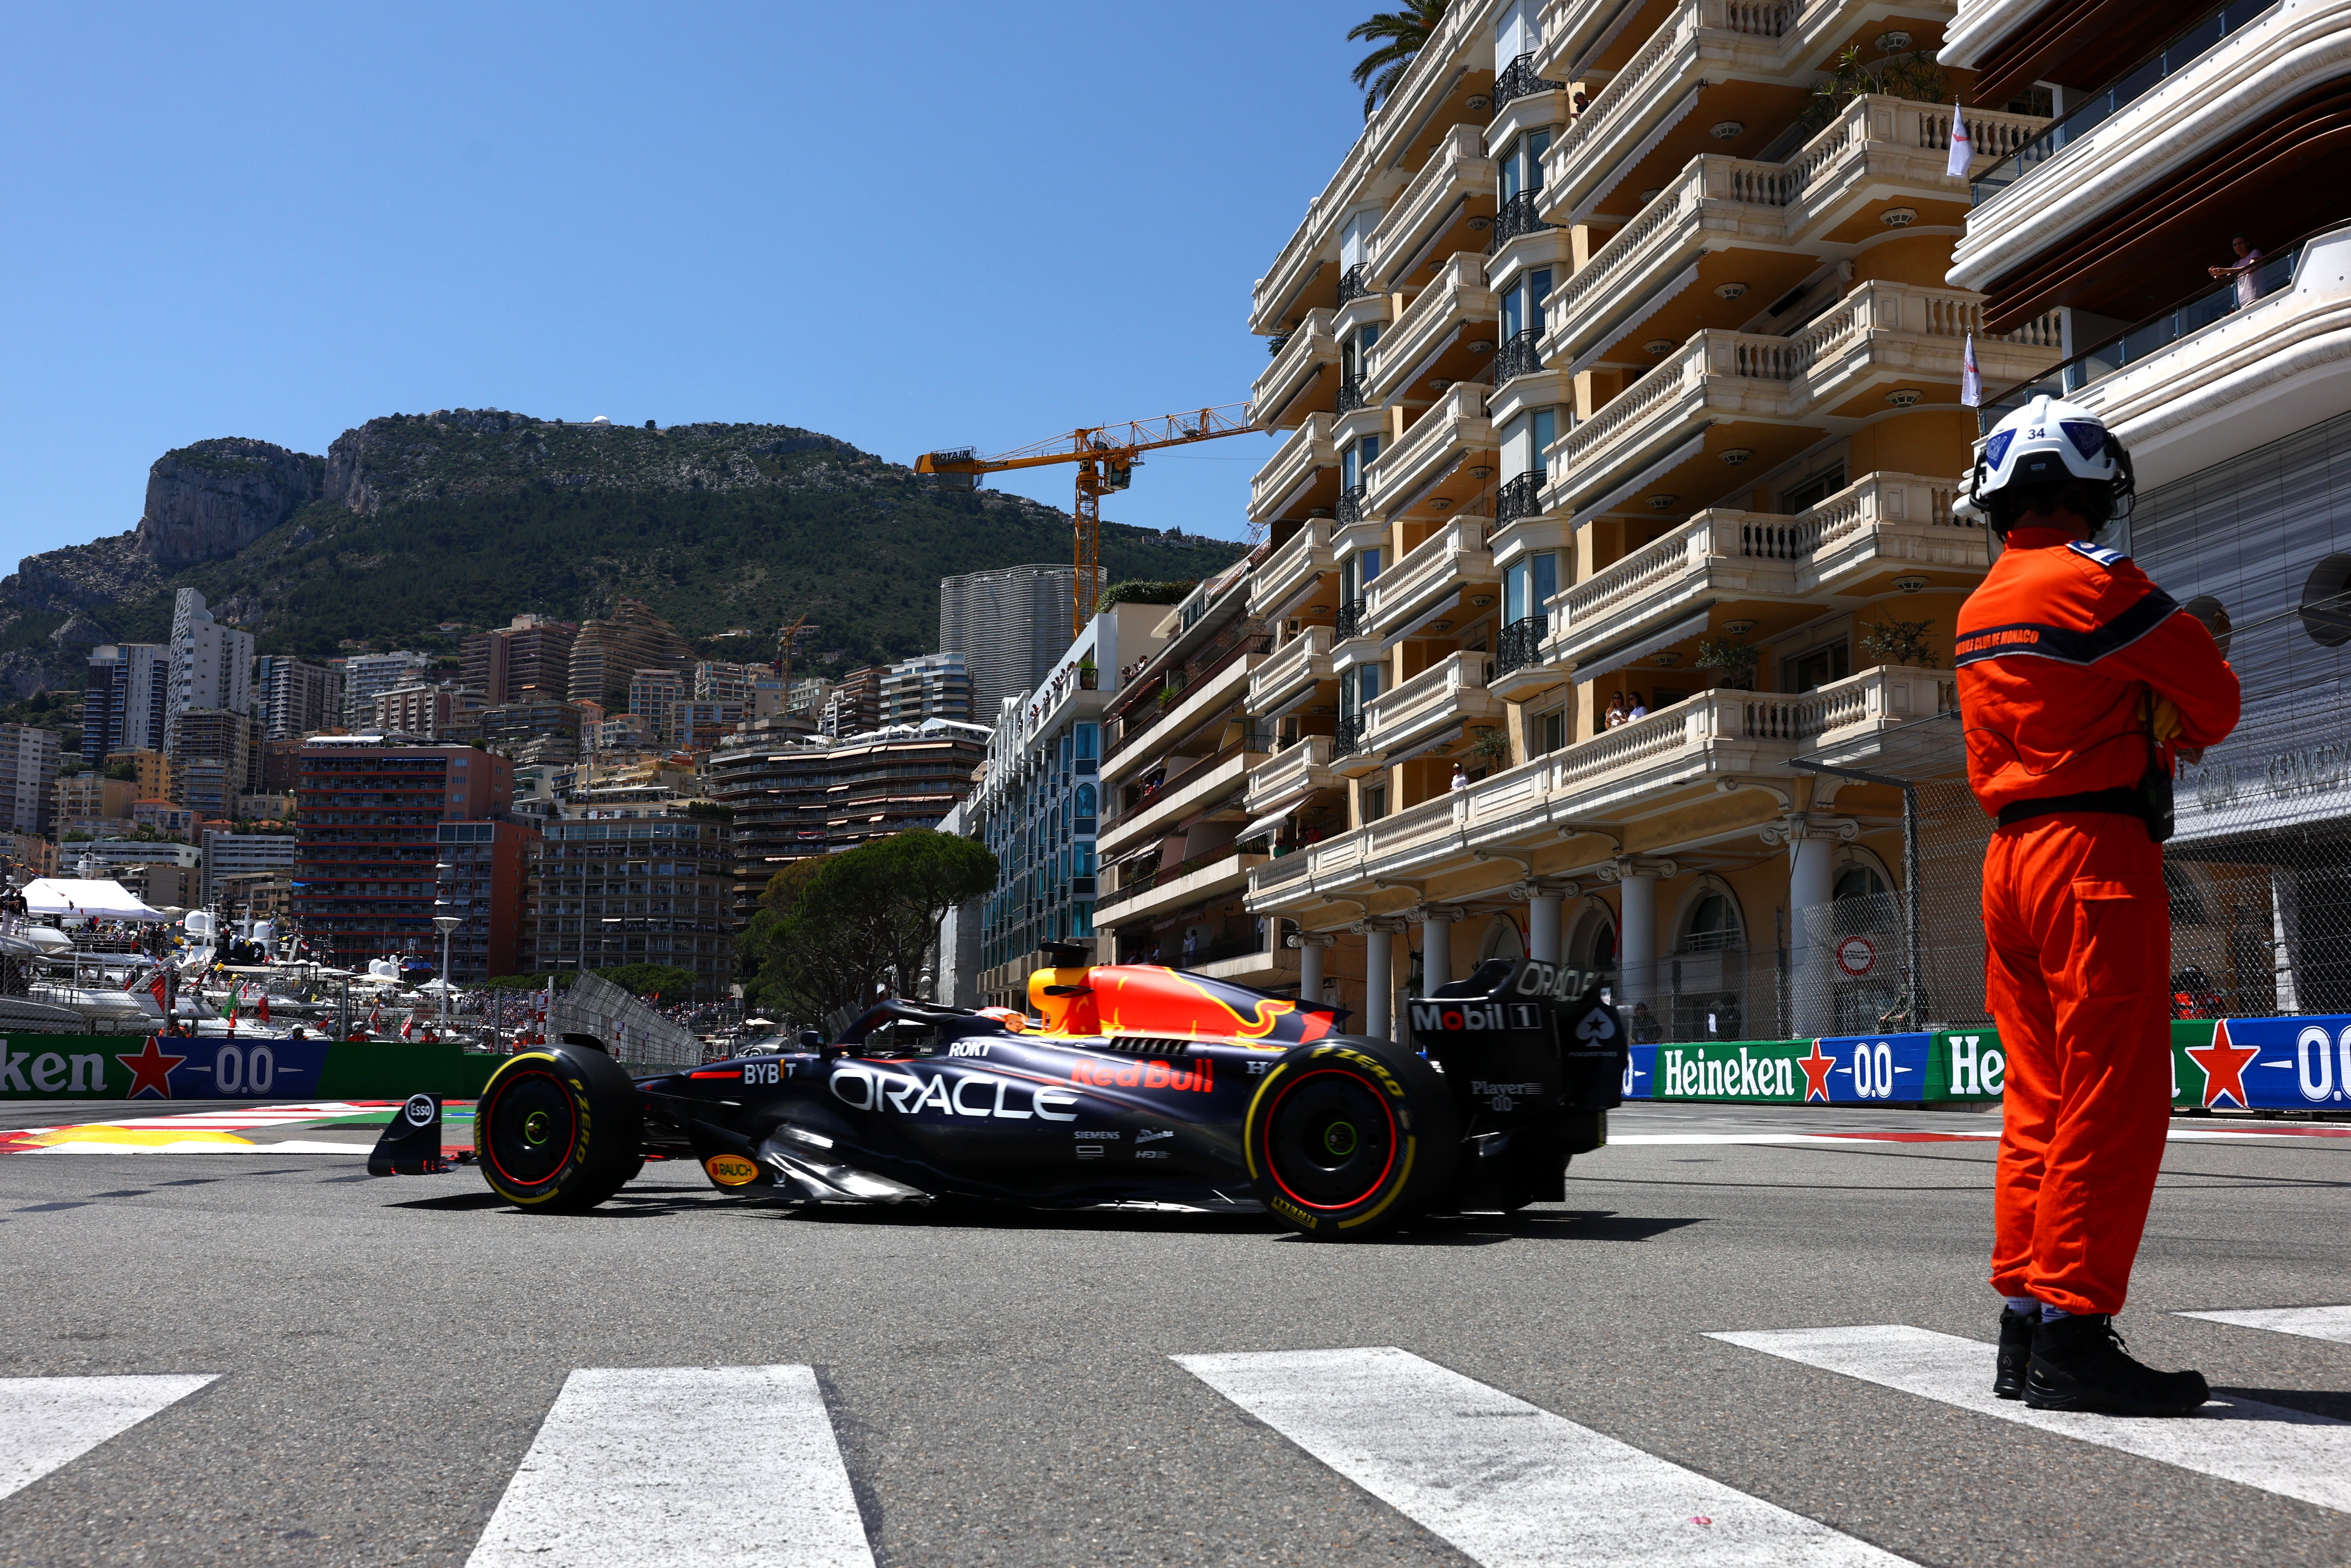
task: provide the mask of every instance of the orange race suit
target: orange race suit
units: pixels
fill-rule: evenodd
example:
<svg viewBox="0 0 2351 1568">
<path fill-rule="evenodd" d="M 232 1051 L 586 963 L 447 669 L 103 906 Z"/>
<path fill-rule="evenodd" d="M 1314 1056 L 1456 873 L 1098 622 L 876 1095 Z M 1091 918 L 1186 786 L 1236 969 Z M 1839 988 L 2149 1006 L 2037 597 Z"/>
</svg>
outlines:
<svg viewBox="0 0 2351 1568">
<path fill-rule="evenodd" d="M 2207 630 L 2125 557 L 2053 528 L 2011 528 L 2004 553 L 1959 612 L 1954 657 L 1972 789 L 1986 810 L 2002 819 L 1985 858 L 1986 998 L 2007 1060 L 1991 1283 L 2003 1296 L 2034 1298 L 2073 1314 L 2113 1314 L 2122 1307 L 2164 1147 L 2170 1101 L 2169 915 L 2160 845 L 2138 806 L 2138 785 L 2154 768 L 2168 778 L 2179 745 L 2201 749 L 2224 738 L 2239 718 L 2240 684 Z"/>
</svg>

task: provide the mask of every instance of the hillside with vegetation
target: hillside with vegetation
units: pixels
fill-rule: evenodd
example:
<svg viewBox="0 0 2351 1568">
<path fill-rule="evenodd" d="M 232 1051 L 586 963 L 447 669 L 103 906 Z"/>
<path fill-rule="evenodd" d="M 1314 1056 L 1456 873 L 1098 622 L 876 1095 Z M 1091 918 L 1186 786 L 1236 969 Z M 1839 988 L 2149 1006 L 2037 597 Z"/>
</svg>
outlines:
<svg viewBox="0 0 2351 1568">
<path fill-rule="evenodd" d="M 831 672 L 936 649 L 939 578 L 994 567 L 1070 559 L 1069 515 L 1041 503 L 996 491 L 957 492 L 824 434 L 782 425 L 698 424 L 662 428 L 569 423 L 498 411 L 456 411 L 378 418 L 339 437 L 324 459 L 241 438 L 199 443 L 158 459 L 139 528 L 123 535 L 26 559 L 0 586 L 0 674 L 16 695 L 78 685 L 88 646 L 105 641 L 164 641 L 177 587 L 201 589 L 216 613 L 256 632 L 258 649 L 319 657 L 398 646 L 452 655 L 466 634 L 529 611 L 572 621 L 604 612 L 622 596 L 643 598 L 710 657 L 768 658 L 778 627 L 806 616 L 801 669 Z M 1103 559 L 1109 580 L 1191 580 L 1228 565 L 1242 548 L 1230 541 L 1104 524 Z"/>
</svg>

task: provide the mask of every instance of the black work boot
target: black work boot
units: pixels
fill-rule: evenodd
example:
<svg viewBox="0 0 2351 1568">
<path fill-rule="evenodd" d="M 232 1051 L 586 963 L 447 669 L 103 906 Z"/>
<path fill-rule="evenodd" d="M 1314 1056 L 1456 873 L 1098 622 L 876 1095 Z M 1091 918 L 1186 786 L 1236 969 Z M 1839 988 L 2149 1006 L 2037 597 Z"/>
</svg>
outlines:
<svg viewBox="0 0 2351 1568">
<path fill-rule="evenodd" d="M 2030 1408 L 2150 1416 L 2188 1415 L 2199 1408 L 2210 1396 L 2205 1378 L 2198 1372 L 2161 1373 L 2131 1358 L 2106 1315 L 2075 1315 L 2043 1321 L 2032 1342 L 2023 1400 Z"/>
<path fill-rule="evenodd" d="M 2039 1321 L 2038 1310 L 2022 1312 L 2003 1307 L 1999 1319 L 1999 1338 L 1994 1390 L 1995 1397 L 2012 1400 L 2023 1397 L 2034 1335 Z"/>
</svg>

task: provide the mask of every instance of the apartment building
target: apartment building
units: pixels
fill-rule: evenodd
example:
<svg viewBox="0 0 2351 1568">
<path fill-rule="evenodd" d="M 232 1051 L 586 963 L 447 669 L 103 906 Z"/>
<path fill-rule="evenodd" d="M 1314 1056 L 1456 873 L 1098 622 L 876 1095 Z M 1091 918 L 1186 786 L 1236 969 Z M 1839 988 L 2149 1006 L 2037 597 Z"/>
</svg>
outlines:
<svg viewBox="0 0 2351 1568">
<path fill-rule="evenodd" d="M 1249 779 L 1273 753 L 1272 729 L 1249 712 L 1252 677 L 1272 654 L 1274 637 L 1253 610 L 1248 575 L 1262 551 L 1198 587 L 1177 606 L 1159 612 L 1154 647 L 1104 709 L 1102 818 L 1096 846 L 1106 878 L 1094 904 L 1098 959 L 1170 965 L 1268 988 L 1284 984 L 1295 957 L 1274 938 L 1280 928 L 1272 917 L 1247 907 L 1249 873 L 1268 860 L 1268 845 L 1250 834 Z"/>
<path fill-rule="evenodd" d="M 1117 692 L 1114 672 L 1145 657 L 1159 644 L 1155 628 L 1167 616 L 1166 607 L 1121 604 L 1101 612 L 1068 649 L 1035 691 L 1019 693 L 1001 704 L 978 783 L 959 810 L 955 830 L 978 840 L 997 855 L 997 885 L 976 905 L 977 988 L 991 1005 L 1027 1009 L 1027 977 L 1042 963 L 1040 944 L 1049 940 L 1092 938 L 1099 873 L 1095 839 L 1101 825 L 1102 716 Z"/>
<path fill-rule="evenodd" d="M 62 757 L 58 732 L 32 725 L 0 723 L 0 830 L 39 835 L 48 831 L 54 790 Z"/>
<path fill-rule="evenodd" d="M 213 830 L 203 833 L 203 903 L 207 906 L 219 906 L 227 897 L 226 886 L 235 879 L 292 879 L 298 862 L 298 842 L 294 831 L 255 832 Z"/>
<path fill-rule="evenodd" d="M 822 734 L 838 739 L 876 728 L 880 723 L 881 703 L 884 667 L 873 666 L 849 672 L 823 698 L 819 727 Z"/>
<path fill-rule="evenodd" d="M 1072 565 L 1042 563 L 1002 568 L 943 578 L 940 582 L 940 649 L 964 654 L 970 680 L 972 713 L 990 723 L 1004 701 L 1038 688 L 1069 646 L 1076 570 Z"/>
<path fill-rule="evenodd" d="M 256 661 L 255 685 L 261 734 L 266 741 L 292 739 L 340 726 L 345 710 L 344 672 L 288 655 L 263 654 Z"/>
<path fill-rule="evenodd" d="M 748 921 L 769 878 L 794 860 L 850 849 L 913 828 L 935 829 L 953 807 L 969 794 L 992 732 L 977 726 L 940 720 L 839 737 L 810 737 L 771 718 L 725 737 L 706 765 L 709 798 L 732 809 L 736 863 L 735 917 L 738 925 Z"/>
<path fill-rule="evenodd" d="M 94 835 L 120 831 L 120 825 L 131 821 L 133 802 L 141 799 L 137 785 L 130 780 L 113 779 L 95 770 L 57 779 L 52 786 L 51 831 L 57 835 L 77 831 Z"/>
<path fill-rule="evenodd" d="M 478 984 L 491 977 L 521 971 L 519 956 L 528 925 L 528 881 L 531 860 L 539 838 L 538 827 L 518 820 L 443 821 L 435 827 L 434 918 L 454 917 L 462 922 L 447 938 L 447 978 L 457 985 Z"/>
<path fill-rule="evenodd" d="M 579 629 L 575 624 L 536 614 L 514 615 L 507 627 L 493 629 L 469 636 L 461 646 L 461 680 L 465 686 L 482 692 L 490 705 L 519 701 L 527 692 L 539 698 L 561 698 L 568 689 L 569 654 Z"/>
<path fill-rule="evenodd" d="M 656 668 L 683 671 L 695 661 L 694 651 L 670 624 L 642 601 L 624 597 L 618 601 L 611 616 L 582 622 L 569 650 L 565 695 L 572 701 L 593 700 L 613 707 L 626 703 L 632 677 L 640 671 Z"/>
<path fill-rule="evenodd" d="M 169 753 L 171 800 L 207 820 L 230 817 L 237 796 L 247 792 L 255 743 L 254 720 L 248 713 L 220 708 L 182 710 L 172 716 Z"/>
<path fill-rule="evenodd" d="M 121 764 L 129 764 L 137 799 L 170 798 L 172 792 L 170 759 L 162 750 L 141 747 L 111 750 L 103 755 L 101 765 L 110 770 Z"/>
<path fill-rule="evenodd" d="M 686 698 L 693 686 L 690 674 L 669 667 L 641 669 L 632 674 L 628 685 L 628 712 L 643 717 L 654 740 L 662 744 L 673 744 L 672 710 Z"/>
<path fill-rule="evenodd" d="M 2146 6 L 2117 29 L 2063 5 L 1964 2 L 1940 57 L 2003 91 L 2029 79 L 2048 84 L 2054 121 L 1974 180 L 1974 204 L 1949 273 L 1953 284 L 1981 291 L 1990 329 L 2054 316 L 2063 326 L 2064 362 L 2007 383 L 1986 374 L 1983 429 L 2041 392 L 2063 396 L 2098 413 L 2128 446 L 2139 490 L 2134 512 L 2109 535 L 2172 595 L 2214 624 L 2243 685 L 2240 727 L 2178 781 L 2177 833 L 2165 848 L 2172 896 L 2176 982 L 2219 996 L 2231 1016 L 2351 1009 L 2351 784 L 2338 739 L 2351 716 L 2346 651 L 2351 644 L 2351 189 L 2340 176 L 2351 5 L 2336 1 Z"/>
<path fill-rule="evenodd" d="M 563 699 L 542 695 L 498 704 L 484 710 L 482 716 L 482 737 L 485 745 L 512 757 L 524 746 L 543 738 L 559 743 L 549 750 L 561 751 L 566 758 L 576 756 L 582 721 L 581 708 Z"/>
<path fill-rule="evenodd" d="M 1951 706 L 1949 639 L 1957 607 L 1989 564 L 1984 534 L 1949 509 L 1976 423 L 1959 400 L 1970 339 L 1987 384 L 2037 375 L 2062 359 L 2061 323 L 2044 310 L 1987 322 L 1980 296 L 1944 279 L 1971 189 L 1949 170 L 1956 114 L 1981 172 L 2046 125 L 2031 84 L 1981 110 L 1968 72 L 1937 65 L 1948 5 L 1772 0 L 1458 0 L 1254 287 L 1251 329 L 1275 341 L 1255 404 L 1280 444 L 1254 483 L 1251 518 L 1276 530 L 1249 597 L 1280 670 L 1250 684 L 1249 716 L 1298 737 L 1252 768 L 1244 805 L 1281 854 L 1249 869 L 1249 911 L 1297 923 L 1301 977 L 1386 1034 L 1397 997 L 1522 951 L 1606 971 L 1644 1027 L 1677 1039 L 1832 1030 L 1885 1001 L 1823 978 L 1830 904 L 1898 883 L 1899 796 L 1791 767 L 1804 749 Z"/>
<path fill-rule="evenodd" d="M 169 652 L 168 690 L 166 703 L 165 747 L 170 750 L 183 714 L 223 711 L 246 716 L 253 712 L 252 674 L 254 639 L 251 633 L 218 622 L 209 611 L 202 592 L 185 587 L 176 591 Z"/>
<path fill-rule="evenodd" d="M 967 722 L 973 717 L 971 683 L 964 653 L 949 651 L 893 663 L 883 669 L 879 704 L 881 723 L 891 726 L 914 725 L 934 718 Z"/>
<path fill-rule="evenodd" d="M 480 737 L 486 702 L 483 693 L 465 687 L 414 682 L 383 691 L 375 698 L 371 727 L 380 733 L 399 733 L 423 738 L 469 740 Z"/>
<path fill-rule="evenodd" d="M 130 749 L 163 749 L 171 665 L 171 649 L 162 644 L 104 644 L 92 650 L 86 673 L 81 756 L 92 759 Z"/>
<path fill-rule="evenodd" d="M 375 697 L 397 686 L 416 684 L 432 665 L 431 657 L 414 651 L 399 650 L 382 653 L 358 654 L 336 662 L 344 675 L 343 725 L 353 729 L 375 724 Z"/>
<path fill-rule="evenodd" d="M 372 736 L 319 737 L 302 748 L 296 794 L 298 842 L 294 906 L 305 937 L 329 963 L 361 968 L 368 959 L 400 951 L 438 955 L 434 920 L 438 882 L 438 829 L 443 822 L 493 822 L 507 817 L 513 790 L 513 765 L 502 757 L 461 747 L 402 745 Z"/>
<path fill-rule="evenodd" d="M 548 821 L 528 862 L 528 907 L 521 963 L 532 973 L 606 968 L 630 963 L 665 964 L 695 972 L 694 1000 L 724 998 L 733 977 L 730 893 L 737 858 L 729 825 L 709 818 L 651 812 L 641 820 Z"/>
</svg>

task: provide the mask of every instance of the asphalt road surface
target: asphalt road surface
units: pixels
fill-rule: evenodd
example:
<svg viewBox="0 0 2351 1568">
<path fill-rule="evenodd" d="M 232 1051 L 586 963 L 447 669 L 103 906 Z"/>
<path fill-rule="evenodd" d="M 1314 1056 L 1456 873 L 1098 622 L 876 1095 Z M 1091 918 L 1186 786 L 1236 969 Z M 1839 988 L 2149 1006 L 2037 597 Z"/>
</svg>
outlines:
<svg viewBox="0 0 2351 1568">
<path fill-rule="evenodd" d="M 2351 1312 L 2221 1322 L 2181 1315 L 2351 1304 L 2351 1139 L 2262 1124 L 2179 1121 L 2170 1146 L 2124 1331 L 2155 1364 L 2200 1366 L 2220 1401 L 2189 1422 L 2022 1421 L 1986 1399 L 1997 1305 L 1984 1277 L 1992 1117 L 1644 1106 L 1615 1113 L 1611 1147 L 1575 1163 L 1566 1202 L 1504 1219 L 1432 1222 L 1374 1244 L 1311 1244 L 1256 1221 L 1164 1215 L 781 1209 L 728 1197 L 664 1167 L 588 1217 L 523 1216 L 497 1203 L 475 1174 L 368 1180 L 363 1127 L 299 1133 L 310 1153 L 0 1155 L 0 1563 L 759 1563 L 821 1565 L 1658 1563 L 2291 1564 L 2351 1561 Z M 9 1107 L 9 1128 L 95 1119 L 122 1107 Z M 1756 1133 L 1907 1132 L 1911 1141 L 1738 1142 Z"/>
</svg>

